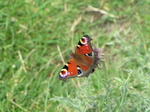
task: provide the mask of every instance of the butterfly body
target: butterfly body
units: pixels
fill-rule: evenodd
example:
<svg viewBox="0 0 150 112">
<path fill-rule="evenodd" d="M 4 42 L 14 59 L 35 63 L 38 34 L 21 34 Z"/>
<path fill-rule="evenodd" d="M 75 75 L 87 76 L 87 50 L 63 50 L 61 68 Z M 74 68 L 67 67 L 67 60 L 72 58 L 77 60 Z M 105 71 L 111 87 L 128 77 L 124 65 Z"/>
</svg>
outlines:
<svg viewBox="0 0 150 112">
<path fill-rule="evenodd" d="M 80 40 L 78 43 L 77 48 L 76 46 L 75 52 L 71 53 L 71 57 L 67 63 L 62 69 L 59 76 L 60 78 L 60 80 L 64 80 L 65 82 L 68 78 L 81 77 L 88 77 L 90 73 L 92 73 L 94 70 L 94 68 L 98 58 L 97 59 L 97 55 L 96 52 L 94 52 L 90 42 L 92 40 L 88 35 L 84 35 Z"/>
</svg>

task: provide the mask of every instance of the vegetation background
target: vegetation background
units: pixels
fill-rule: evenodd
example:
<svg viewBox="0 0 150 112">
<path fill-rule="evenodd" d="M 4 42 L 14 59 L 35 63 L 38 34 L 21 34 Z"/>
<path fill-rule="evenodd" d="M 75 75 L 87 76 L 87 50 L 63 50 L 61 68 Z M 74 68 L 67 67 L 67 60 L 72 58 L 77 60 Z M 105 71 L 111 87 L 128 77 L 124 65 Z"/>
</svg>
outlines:
<svg viewBox="0 0 150 112">
<path fill-rule="evenodd" d="M 72 1 L 70 0 L 0 0 L 0 112 L 80 112 L 150 112 L 150 0 L 85 0 L 87 1 L 76 0 Z M 76 78 L 68 80 L 65 83 L 58 79 L 58 75 L 65 62 L 66 62 L 70 53 L 75 47 L 83 34 L 87 34 L 93 38 L 92 43 L 96 48 L 103 48 L 104 57 L 104 61 L 100 62 L 102 67 L 97 69 L 89 78 Z"/>
</svg>

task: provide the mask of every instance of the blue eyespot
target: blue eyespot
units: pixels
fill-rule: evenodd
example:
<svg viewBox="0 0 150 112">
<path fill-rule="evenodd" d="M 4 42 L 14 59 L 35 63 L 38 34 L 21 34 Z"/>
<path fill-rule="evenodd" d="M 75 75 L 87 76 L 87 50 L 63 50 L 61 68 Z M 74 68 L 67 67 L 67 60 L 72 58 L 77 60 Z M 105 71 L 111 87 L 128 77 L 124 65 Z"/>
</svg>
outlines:
<svg viewBox="0 0 150 112">
<path fill-rule="evenodd" d="M 79 67 L 78 70 L 78 75 L 82 74 L 82 71 Z"/>
<path fill-rule="evenodd" d="M 83 72 L 80 70 L 78 70 L 78 74 L 81 74 Z"/>
<path fill-rule="evenodd" d="M 90 53 L 86 55 L 91 56 L 92 56 L 92 53 Z"/>
<path fill-rule="evenodd" d="M 87 56 L 92 56 L 92 53 L 88 53 L 90 54 L 84 54 Z"/>
</svg>

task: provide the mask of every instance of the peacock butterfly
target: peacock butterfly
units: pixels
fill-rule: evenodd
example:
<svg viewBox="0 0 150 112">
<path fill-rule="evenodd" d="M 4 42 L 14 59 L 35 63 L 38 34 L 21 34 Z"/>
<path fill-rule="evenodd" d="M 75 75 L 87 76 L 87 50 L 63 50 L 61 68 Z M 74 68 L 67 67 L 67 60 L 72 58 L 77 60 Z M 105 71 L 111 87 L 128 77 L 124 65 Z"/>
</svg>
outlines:
<svg viewBox="0 0 150 112">
<path fill-rule="evenodd" d="M 76 51 L 71 53 L 71 57 L 67 63 L 65 64 L 60 73 L 59 78 L 61 80 L 65 81 L 70 78 L 79 77 L 87 77 L 91 74 L 90 73 L 94 72 L 95 68 L 98 63 L 99 59 L 100 59 L 98 50 L 96 49 L 95 51 L 92 47 L 91 43 L 90 43 L 92 39 L 87 35 L 84 35 L 79 41 L 77 46 L 75 50 Z"/>
</svg>

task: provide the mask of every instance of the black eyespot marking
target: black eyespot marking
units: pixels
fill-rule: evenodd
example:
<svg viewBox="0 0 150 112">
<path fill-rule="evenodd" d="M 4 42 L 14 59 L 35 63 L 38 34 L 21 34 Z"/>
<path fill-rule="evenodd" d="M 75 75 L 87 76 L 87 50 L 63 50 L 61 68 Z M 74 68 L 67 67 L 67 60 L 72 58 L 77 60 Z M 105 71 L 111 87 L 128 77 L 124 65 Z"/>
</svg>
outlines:
<svg viewBox="0 0 150 112">
<path fill-rule="evenodd" d="M 78 74 L 78 75 L 82 74 L 82 71 L 79 66 L 77 66 Z"/>
<path fill-rule="evenodd" d="M 92 53 L 89 53 L 88 56 L 92 56 Z"/>
<path fill-rule="evenodd" d="M 82 72 L 79 68 L 78 71 L 78 75 L 82 73 Z"/>
</svg>

